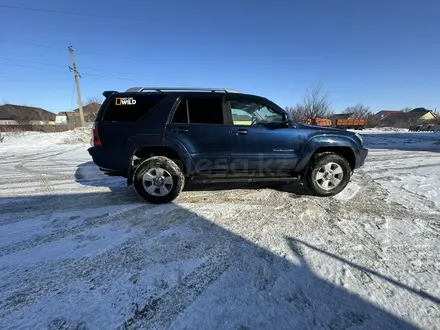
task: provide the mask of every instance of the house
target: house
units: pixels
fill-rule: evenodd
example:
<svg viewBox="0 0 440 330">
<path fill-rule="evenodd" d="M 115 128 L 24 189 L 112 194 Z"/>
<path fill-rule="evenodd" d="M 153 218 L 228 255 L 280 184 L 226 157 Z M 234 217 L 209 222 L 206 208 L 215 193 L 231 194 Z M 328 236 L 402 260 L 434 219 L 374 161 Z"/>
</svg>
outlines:
<svg viewBox="0 0 440 330">
<path fill-rule="evenodd" d="M 55 123 L 58 124 L 67 124 L 67 112 L 61 112 L 57 114 L 56 115 Z"/>
<path fill-rule="evenodd" d="M 408 112 L 401 111 L 395 110 L 384 110 L 380 111 L 373 116 L 374 120 L 381 126 L 387 126 L 407 128 L 411 125 L 418 124 L 431 121 L 437 119 L 433 112 L 424 108 L 416 108 Z"/>
<path fill-rule="evenodd" d="M 6 111 L 0 107 L 0 125 L 18 125 L 17 121 L 14 118 L 9 112 L 10 111 Z"/>
<path fill-rule="evenodd" d="M 93 102 L 89 103 L 84 106 L 83 107 L 83 113 L 85 114 L 89 114 L 91 113 L 96 115 L 99 110 L 99 109 L 101 106 L 101 104 L 96 102 Z M 73 110 L 73 112 L 78 112 L 79 114 L 79 108 Z"/>
<path fill-rule="evenodd" d="M 101 106 L 101 104 L 94 102 L 90 103 L 86 104 L 88 105 L 83 106 L 83 113 L 85 122 L 94 122 L 94 121 Z M 73 120 L 77 123 L 80 123 L 80 115 L 79 108 L 76 109 L 69 113 L 71 123 Z M 68 116 L 68 120 L 69 122 L 69 118 Z"/>
<path fill-rule="evenodd" d="M 430 110 L 428 110 L 424 108 L 416 108 L 407 113 L 410 120 L 412 121 L 419 122 L 428 121 L 432 121 L 437 119 L 436 115 Z"/>
<path fill-rule="evenodd" d="M 0 124 L 3 125 L 51 125 L 55 124 L 55 114 L 46 110 L 39 108 L 34 107 L 17 105 L 9 104 L 4 105 L 0 106 Z"/>
</svg>

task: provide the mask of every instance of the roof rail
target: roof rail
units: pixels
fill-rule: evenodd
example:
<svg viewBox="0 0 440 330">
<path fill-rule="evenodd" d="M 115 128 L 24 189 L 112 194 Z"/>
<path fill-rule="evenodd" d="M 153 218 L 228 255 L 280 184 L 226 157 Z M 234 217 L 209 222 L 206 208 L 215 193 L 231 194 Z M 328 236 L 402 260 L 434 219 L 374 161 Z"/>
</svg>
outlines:
<svg viewBox="0 0 440 330">
<path fill-rule="evenodd" d="M 133 92 L 154 91 L 158 92 L 169 91 L 199 91 L 214 92 L 235 93 L 239 93 L 238 91 L 230 89 L 218 88 L 210 88 L 180 87 L 134 87 L 127 89 L 126 92 Z"/>
</svg>

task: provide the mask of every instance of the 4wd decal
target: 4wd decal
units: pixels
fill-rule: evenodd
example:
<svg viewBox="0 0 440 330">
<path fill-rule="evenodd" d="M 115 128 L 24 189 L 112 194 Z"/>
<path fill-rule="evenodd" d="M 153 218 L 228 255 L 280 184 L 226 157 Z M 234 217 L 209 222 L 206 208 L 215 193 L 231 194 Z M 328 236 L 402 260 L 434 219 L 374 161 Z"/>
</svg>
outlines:
<svg viewBox="0 0 440 330">
<path fill-rule="evenodd" d="M 136 100 L 131 97 L 126 97 L 124 98 L 116 98 L 115 100 L 115 104 L 118 105 L 134 105 L 136 104 Z"/>
</svg>

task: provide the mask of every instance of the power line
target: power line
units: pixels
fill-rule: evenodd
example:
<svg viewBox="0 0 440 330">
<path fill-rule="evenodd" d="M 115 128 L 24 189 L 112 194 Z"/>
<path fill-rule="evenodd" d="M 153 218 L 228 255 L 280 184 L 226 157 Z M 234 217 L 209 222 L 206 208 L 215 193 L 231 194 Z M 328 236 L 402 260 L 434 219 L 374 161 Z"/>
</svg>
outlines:
<svg viewBox="0 0 440 330">
<path fill-rule="evenodd" d="M 66 65 L 55 64 L 53 63 L 48 63 L 33 61 L 18 59 L 5 57 L 1 56 L 0 59 L 5 60 L 15 61 L 27 63 L 36 64 L 52 66 L 61 67 L 66 67 Z"/>
<path fill-rule="evenodd" d="M 0 8 L 5 8 L 9 9 L 18 10 L 32 11 L 50 13 L 57 14 L 72 15 L 77 16 L 94 17 L 106 19 L 111 19 L 127 21 L 131 21 L 133 20 L 127 18 L 114 16 L 103 15 L 95 14 L 80 12 L 75 12 L 67 11 L 52 9 L 44 9 L 32 7 L 19 6 L 9 5 L 0 5 Z"/>
<path fill-rule="evenodd" d="M 61 50 L 57 47 L 46 45 L 37 44 L 24 42 L 18 41 L 0 40 L 0 42 L 4 43 L 17 44 L 27 46 L 42 48 L 53 50 L 57 50 L 59 51 Z"/>
<path fill-rule="evenodd" d="M 62 72 L 64 73 L 68 71 L 66 70 L 58 70 L 50 68 L 46 68 L 31 66 L 18 64 L 12 63 L 8 63 L 0 62 L 0 66 L 2 63 L 3 65 L 19 67 L 27 68 L 52 72 Z M 121 80 L 131 80 L 128 78 L 119 77 L 103 75 L 96 74 L 86 73 L 81 75 L 88 77 L 94 77 L 110 79 Z M 68 68 L 68 66 L 65 67 Z"/>
<path fill-rule="evenodd" d="M 67 72 L 64 70 L 59 70 L 48 68 L 44 68 L 32 66 L 18 64 L 12 63 L 8 63 L 0 62 L 0 64 L 5 64 L 3 65 L 11 66 L 27 68 L 42 70 L 52 72 Z"/>
<path fill-rule="evenodd" d="M 95 74 L 85 73 L 86 78 L 88 76 L 104 78 L 120 80 L 123 80 L 125 81 L 132 80 L 128 78 L 118 77 L 102 75 Z"/>
<path fill-rule="evenodd" d="M 56 64 L 52 63 L 47 63 L 43 62 L 33 61 L 26 60 L 13 58 L 0 56 L 0 59 L 5 60 L 15 61 L 20 62 L 35 64 L 44 65 L 50 66 L 61 67 L 65 68 L 67 65 Z M 106 70 L 100 69 L 94 69 L 86 68 L 83 70 L 92 71 L 103 72 Z"/>
<path fill-rule="evenodd" d="M 15 45 L 21 45 L 30 47 L 41 48 L 51 50 L 55 50 L 60 51 L 60 49 L 61 48 L 52 46 L 39 44 L 17 41 L 4 40 L 0 40 L 0 43 L 7 43 Z M 93 55 L 91 56 L 107 57 L 109 53 L 111 54 L 111 52 L 106 52 L 101 53 L 97 52 L 93 52 L 86 50 L 82 50 L 81 48 L 81 54 L 82 56 Z M 117 58 L 120 59 L 133 60 L 137 60 L 137 58 L 129 56 L 119 56 L 118 54 Z"/>
</svg>

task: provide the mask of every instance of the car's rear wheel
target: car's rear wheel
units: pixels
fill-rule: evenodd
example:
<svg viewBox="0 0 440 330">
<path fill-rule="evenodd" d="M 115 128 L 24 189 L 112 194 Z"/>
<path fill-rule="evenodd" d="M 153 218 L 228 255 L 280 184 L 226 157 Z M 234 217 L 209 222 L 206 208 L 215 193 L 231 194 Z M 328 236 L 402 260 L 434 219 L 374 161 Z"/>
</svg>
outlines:
<svg viewBox="0 0 440 330">
<path fill-rule="evenodd" d="M 160 156 L 156 156 L 145 160 L 135 170 L 133 179 L 134 187 L 140 197 L 149 202 L 158 204 L 171 202 L 179 195 L 183 188 L 185 179 L 183 173 L 175 162 L 165 157 Z"/>
<path fill-rule="evenodd" d="M 340 193 L 347 185 L 349 183 L 352 169 L 346 159 L 337 154 L 327 152 L 316 155 L 308 166 L 304 176 L 304 182 L 309 191 L 318 196 L 331 196 Z"/>
</svg>

